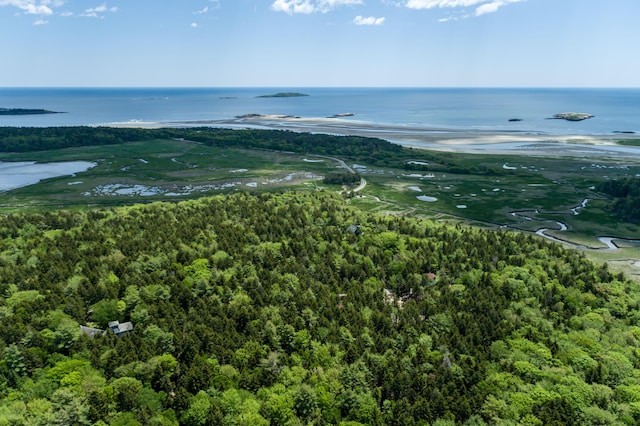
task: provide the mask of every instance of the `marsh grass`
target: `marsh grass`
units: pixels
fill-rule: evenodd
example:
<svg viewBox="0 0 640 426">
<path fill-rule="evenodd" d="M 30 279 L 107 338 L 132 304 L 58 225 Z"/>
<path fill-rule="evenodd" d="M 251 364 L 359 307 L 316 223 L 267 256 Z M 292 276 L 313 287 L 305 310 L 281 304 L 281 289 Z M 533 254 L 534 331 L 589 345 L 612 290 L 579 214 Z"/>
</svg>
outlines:
<svg viewBox="0 0 640 426">
<path fill-rule="evenodd" d="M 387 167 L 357 159 L 357 163 L 367 167 L 360 172 L 367 181 L 367 187 L 347 201 L 364 210 L 394 214 L 406 214 L 497 229 L 501 227 L 529 232 L 542 228 L 558 229 L 557 221 L 567 224 L 567 231 L 549 231 L 552 235 L 573 243 L 593 247 L 601 247 L 595 236 L 612 236 L 635 239 L 640 235 L 640 228 L 636 225 L 619 221 L 607 208 L 606 200 L 592 189 L 598 182 L 640 174 L 640 165 L 630 160 L 565 157 L 555 158 L 444 153 L 438 154 L 442 164 L 429 160 L 430 166 L 418 171 L 407 166 L 409 157 L 392 162 Z M 2 212 L 115 205 L 162 200 L 172 201 L 231 191 L 329 190 L 338 192 L 344 190 L 341 186 L 321 184 L 321 176 L 339 167 L 336 162 L 325 157 L 260 150 L 210 147 L 202 144 L 178 140 L 155 140 L 111 146 L 88 147 L 18 154 L 0 153 L 0 161 L 32 161 L 43 162 L 81 160 L 97 162 L 97 166 L 83 173 L 44 180 L 39 183 L 0 194 L 0 208 Z M 219 188 L 173 197 L 158 195 L 139 197 L 128 195 L 97 196 L 92 192 L 97 187 L 115 184 L 168 188 L 203 185 Z M 587 252 L 590 257 L 607 259 L 640 258 L 640 248 L 634 245 L 615 252 Z M 468 172 L 451 173 L 445 163 L 455 163 L 457 168 Z M 417 197 L 422 195 L 437 198 L 435 202 L 420 201 Z M 290 180 L 281 180 L 292 173 L 296 176 Z M 239 183 L 235 186 L 223 187 L 225 183 Z M 589 200 L 586 207 L 580 208 L 585 199 Z M 355 161 L 343 158 L 350 166 Z M 313 174 L 316 178 L 304 177 L 306 173 Z M 420 153 L 414 150 L 410 155 L 416 156 Z M 577 206 L 579 214 L 573 212 Z"/>
<path fill-rule="evenodd" d="M 228 182 L 242 182 L 237 186 L 226 190 L 252 190 L 245 184 L 253 182 L 259 183 L 260 190 L 295 188 L 300 189 L 306 188 L 302 183 L 311 179 L 281 180 L 291 173 L 310 173 L 321 175 L 336 167 L 334 162 L 311 163 L 303 162 L 303 156 L 265 151 L 219 148 L 181 141 L 169 140 L 159 140 L 112 146 L 77 148 L 22 154 L 0 154 L 0 161 L 28 161 L 47 162 L 92 159 L 98 166 L 80 174 L 43 180 L 37 184 L 16 189 L 0 195 L 0 211 L 8 212 L 31 207 L 56 208 L 67 206 L 108 205 L 167 200 L 164 195 L 150 196 L 142 198 L 123 195 L 114 195 L 106 197 L 88 196 L 96 188 L 107 185 L 140 185 L 170 189 L 174 187 L 203 185 L 222 186 Z M 213 193 L 226 192 L 224 190 L 209 190 L 182 197 L 182 199 L 193 198 Z"/>
</svg>

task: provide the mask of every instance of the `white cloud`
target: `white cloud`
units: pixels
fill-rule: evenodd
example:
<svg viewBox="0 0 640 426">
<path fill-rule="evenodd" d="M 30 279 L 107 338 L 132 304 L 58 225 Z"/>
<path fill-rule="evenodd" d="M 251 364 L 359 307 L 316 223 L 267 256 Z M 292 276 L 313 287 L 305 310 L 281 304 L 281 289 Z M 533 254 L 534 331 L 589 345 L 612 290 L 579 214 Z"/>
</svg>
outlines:
<svg viewBox="0 0 640 426">
<path fill-rule="evenodd" d="M 404 0 L 404 6 L 410 9 L 414 9 L 419 10 L 423 9 L 444 8 L 462 8 L 475 6 L 475 16 L 480 16 L 489 13 L 495 12 L 501 7 L 512 3 L 516 3 L 525 0 Z M 453 17 L 439 20 L 442 22 L 454 19 Z"/>
<path fill-rule="evenodd" d="M 430 9 L 438 7 L 439 8 L 446 8 L 463 7 L 474 6 L 474 5 L 487 2 L 487 0 L 406 0 L 405 6 L 411 9 Z"/>
<path fill-rule="evenodd" d="M 522 0 L 498 0 L 490 3 L 484 4 L 476 8 L 475 16 L 480 16 L 489 13 L 493 13 L 497 11 L 501 7 L 511 3 L 516 3 Z"/>
<path fill-rule="evenodd" d="M 209 7 L 207 6 L 206 5 L 203 9 L 198 11 L 194 12 L 194 14 L 204 14 L 208 12 L 209 11 Z"/>
<path fill-rule="evenodd" d="M 51 15 L 53 12 L 48 6 L 44 5 L 26 5 L 28 6 L 22 10 L 24 10 L 26 14 L 43 15 Z"/>
<path fill-rule="evenodd" d="M 342 6 L 347 6 L 360 5 L 364 4 L 362 0 L 276 0 L 271 4 L 271 9 L 278 12 L 284 12 L 288 14 L 309 14 L 317 12 L 325 13 Z"/>
<path fill-rule="evenodd" d="M 196 23 L 194 22 L 190 24 L 190 27 L 193 28 L 197 28 L 199 25 Z"/>
<path fill-rule="evenodd" d="M 495 1 L 491 3 L 484 4 L 476 8 L 476 16 L 479 16 L 488 13 L 492 13 L 497 11 L 500 6 L 504 5 L 504 1 Z"/>
<path fill-rule="evenodd" d="M 378 26 L 383 24 L 385 20 L 384 16 L 379 18 L 373 17 L 368 17 L 356 16 L 353 21 L 353 23 L 357 25 L 374 26 Z"/>
<path fill-rule="evenodd" d="M 52 9 L 48 6 L 52 2 L 49 0 L 0 0 L 0 6 L 10 6 L 15 7 L 23 11 L 24 14 L 40 15 L 44 16 L 53 14 Z"/>
<path fill-rule="evenodd" d="M 4 6 L 13 7 L 21 10 L 15 14 L 16 16 L 23 15 L 38 15 L 40 18 L 33 22 L 33 25 L 43 25 L 49 22 L 42 18 L 46 16 L 50 16 L 54 14 L 54 9 L 64 6 L 67 2 L 66 0 L 0 0 L 0 7 Z M 114 13 L 118 11 L 118 7 L 109 7 L 104 3 L 97 7 L 87 9 L 78 16 L 87 17 L 102 17 L 102 14 L 109 13 Z M 59 16 L 66 17 L 76 15 L 70 11 L 59 12 Z"/>
<path fill-rule="evenodd" d="M 91 8 L 87 9 L 79 16 L 88 17 L 103 17 L 100 15 L 109 12 L 114 13 L 118 11 L 118 7 L 114 7 L 108 8 L 106 4 L 106 3 L 94 8 Z"/>
<path fill-rule="evenodd" d="M 318 0 L 319 8 L 329 10 L 334 9 L 338 7 L 345 6 L 359 5 L 363 4 L 363 0 Z"/>
<path fill-rule="evenodd" d="M 309 0 L 277 0 L 271 5 L 272 10 L 279 12 L 284 12 L 289 14 L 298 13 L 302 13 L 309 14 L 314 12 L 314 5 L 311 4 Z"/>
</svg>

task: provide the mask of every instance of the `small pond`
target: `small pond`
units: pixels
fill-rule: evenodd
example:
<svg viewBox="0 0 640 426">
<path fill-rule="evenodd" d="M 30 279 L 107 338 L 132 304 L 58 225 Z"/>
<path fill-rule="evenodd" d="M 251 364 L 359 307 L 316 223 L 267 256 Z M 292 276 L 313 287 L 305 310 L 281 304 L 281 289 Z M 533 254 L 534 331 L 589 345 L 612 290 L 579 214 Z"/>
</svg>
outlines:
<svg viewBox="0 0 640 426">
<path fill-rule="evenodd" d="M 85 171 L 97 165 L 96 163 L 84 161 L 71 161 L 69 162 L 41 163 L 31 162 L 0 162 L 0 192 L 8 191 L 13 189 L 38 183 L 42 180 L 57 177 L 71 175 Z"/>
</svg>

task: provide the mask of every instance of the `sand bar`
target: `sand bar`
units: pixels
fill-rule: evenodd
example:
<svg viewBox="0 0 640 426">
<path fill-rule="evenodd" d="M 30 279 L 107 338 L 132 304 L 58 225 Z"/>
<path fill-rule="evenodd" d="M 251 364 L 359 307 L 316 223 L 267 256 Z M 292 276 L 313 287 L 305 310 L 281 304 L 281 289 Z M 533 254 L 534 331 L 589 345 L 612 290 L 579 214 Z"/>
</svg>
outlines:
<svg viewBox="0 0 640 426">
<path fill-rule="evenodd" d="M 640 148 L 618 145 L 619 140 L 640 140 L 640 134 L 566 135 L 549 134 L 532 131 L 514 131 L 438 128 L 413 125 L 381 124 L 336 118 L 305 118 L 290 116 L 250 114 L 230 119 L 156 122 L 138 122 L 110 123 L 111 126 L 156 128 L 161 127 L 190 127 L 199 126 L 244 129 L 272 129 L 338 135 L 349 135 L 379 138 L 410 147 L 456 152 L 506 154 L 504 155 L 559 156 L 631 158 L 640 160 Z"/>
</svg>

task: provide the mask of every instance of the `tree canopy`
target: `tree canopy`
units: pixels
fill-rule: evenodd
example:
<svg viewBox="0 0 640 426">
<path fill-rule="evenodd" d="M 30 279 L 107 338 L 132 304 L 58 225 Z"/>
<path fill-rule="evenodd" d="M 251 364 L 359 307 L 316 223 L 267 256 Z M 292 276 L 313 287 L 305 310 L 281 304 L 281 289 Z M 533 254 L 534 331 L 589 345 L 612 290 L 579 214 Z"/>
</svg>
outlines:
<svg viewBox="0 0 640 426">
<path fill-rule="evenodd" d="M 634 424 L 640 420 L 640 336 L 637 285 L 589 261 L 580 254 L 528 234 L 490 231 L 409 218 L 366 213 L 349 206 L 336 194 L 288 192 L 218 196 L 174 204 L 162 203 L 107 209 L 0 216 L 0 424 L 151 424 L 166 425 L 247 424 L 438 425 L 455 424 Z M 133 321 L 134 330 L 117 338 L 112 332 L 92 337 L 79 333 L 80 325 L 100 327 L 110 320 Z M 358 234 L 347 230 L 354 224 L 360 225 Z"/>
<path fill-rule="evenodd" d="M 597 189 L 613 198 L 608 207 L 618 215 L 621 219 L 636 223 L 640 222 L 640 177 L 628 177 L 622 179 L 606 181 L 598 185 Z"/>
</svg>

